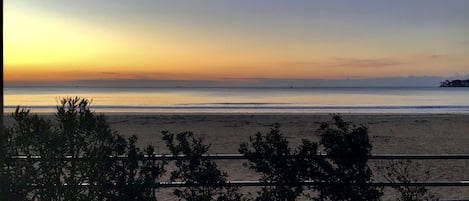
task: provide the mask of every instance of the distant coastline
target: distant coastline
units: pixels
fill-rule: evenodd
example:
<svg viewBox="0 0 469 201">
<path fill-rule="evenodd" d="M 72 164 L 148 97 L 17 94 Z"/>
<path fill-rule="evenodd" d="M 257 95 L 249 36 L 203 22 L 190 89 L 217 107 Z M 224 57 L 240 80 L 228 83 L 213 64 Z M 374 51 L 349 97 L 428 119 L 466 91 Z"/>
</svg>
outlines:
<svg viewBox="0 0 469 201">
<path fill-rule="evenodd" d="M 465 80 L 453 80 L 451 81 L 447 80 L 443 82 L 441 82 L 440 87 L 469 87 L 469 79 Z"/>
<path fill-rule="evenodd" d="M 218 88 L 223 87 L 277 87 L 290 88 L 290 86 L 294 88 L 303 87 L 382 87 L 438 87 L 440 82 L 446 80 L 465 80 L 469 78 L 469 74 L 454 76 L 416 76 L 394 77 L 377 77 L 349 79 L 345 78 L 339 79 L 312 79 L 307 78 L 303 79 L 273 78 L 256 78 L 238 79 L 216 80 L 169 80 L 147 79 L 112 79 L 90 80 L 58 81 L 52 81 L 48 82 L 44 81 L 4 81 L 4 87 L 72 87 L 98 88 L 102 87 L 111 88 L 165 88 L 189 88 L 200 87 L 207 88 L 214 87 Z"/>
</svg>

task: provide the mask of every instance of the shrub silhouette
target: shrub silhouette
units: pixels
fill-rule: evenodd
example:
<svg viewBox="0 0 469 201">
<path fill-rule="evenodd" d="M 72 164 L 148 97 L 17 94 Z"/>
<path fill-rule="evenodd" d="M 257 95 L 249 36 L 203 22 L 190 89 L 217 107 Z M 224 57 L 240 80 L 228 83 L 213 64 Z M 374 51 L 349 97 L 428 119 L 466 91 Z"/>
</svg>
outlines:
<svg viewBox="0 0 469 201">
<path fill-rule="evenodd" d="M 4 131 L 0 136 L 2 149 L 1 178 L 8 181 L 2 184 L 2 196 L 9 200 L 115 200 L 115 198 L 137 200 L 156 200 L 150 187 L 162 173 L 164 163 L 149 165 L 149 162 L 139 162 L 144 153 L 152 154 L 153 148 L 149 147 L 143 152 L 135 147 L 136 136 L 127 140 L 120 136 L 109 127 L 103 115 L 97 115 L 89 109 L 89 100 L 76 97 L 62 99 L 55 115 L 56 123 L 35 114 L 30 114 L 30 110 L 17 108 L 13 115 L 15 122 L 11 128 Z M 28 160 L 11 160 L 9 156 L 24 155 Z M 114 156 L 125 154 L 129 156 L 129 160 L 117 160 Z M 41 157 L 33 160 L 32 156 Z M 82 186 L 82 184 L 89 184 L 89 186 Z"/>
<path fill-rule="evenodd" d="M 256 200 L 295 200 L 304 190 L 301 183 L 302 180 L 311 180 L 317 183 L 309 187 L 317 192 L 317 196 L 308 195 L 314 200 L 355 201 L 369 200 L 367 201 L 379 200 L 382 194 L 379 188 L 368 185 L 371 180 L 372 174 L 367 162 L 372 147 L 369 141 L 367 129 L 364 125 L 359 126 L 351 125 L 343 120 L 339 115 L 332 115 L 332 122 L 323 123 L 319 129 L 320 135 L 319 144 L 304 139 L 302 143 L 297 150 L 293 151 L 288 147 L 288 140 L 280 133 L 278 124 L 274 126 L 268 134 L 257 133 L 255 137 L 250 137 L 250 144 L 242 143 L 239 150 L 250 162 L 250 168 L 262 174 L 262 180 L 268 182 L 276 182 L 273 186 L 266 186 L 261 189 Z M 328 156 L 328 160 L 318 156 L 318 145 L 321 145 Z"/>
<path fill-rule="evenodd" d="M 127 158 L 119 161 L 112 161 L 105 167 L 110 168 L 105 172 L 109 172 L 108 180 L 105 180 L 107 185 L 102 185 L 102 188 L 98 190 L 106 193 L 106 197 L 110 200 L 156 200 L 155 189 L 156 191 L 155 184 L 159 183 L 159 177 L 165 172 L 164 169 L 166 162 L 158 163 L 151 160 L 141 160 L 146 156 L 144 155 L 150 156 L 154 154 L 154 147 L 150 146 L 146 147 L 143 152 L 135 145 L 137 138 L 133 136 L 128 139 L 128 140 L 118 137 L 116 146 L 118 149 L 114 156 L 124 155 Z"/>
<path fill-rule="evenodd" d="M 413 163 L 409 160 L 401 160 L 399 161 L 390 161 L 386 166 L 382 166 L 378 167 L 381 173 L 388 182 L 393 183 L 397 182 L 402 183 L 409 183 L 423 181 L 428 181 L 430 175 L 430 171 L 424 169 L 417 163 Z M 403 185 L 392 187 L 399 192 L 399 196 L 396 201 L 428 201 L 437 200 L 434 195 L 430 193 L 427 187 L 423 186 L 416 186 Z"/>
<path fill-rule="evenodd" d="M 2 128 L 0 136 L 0 200 L 156 200 L 155 189 L 160 177 L 164 173 L 165 161 L 143 160 L 146 155 L 153 155 L 155 147 L 149 146 L 142 151 L 136 145 L 137 138 L 133 136 L 127 139 L 119 135 L 110 128 L 103 115 L 97 115 L 89 109 L 89 100 L 77 98 L 64 98 L 56 109 L 55 122 L 32 113 L 26 109 L 17 108 L 13 115 L 15 122 L 11 128 Z M 319 130 L 321 140 L 317 143 L 304 139 L 297 149 L 292 149 L 276 124 L 267 134 L 258 133 L 246 143 L 241 144 L 239 150 L 250 162 L 250 168 L 260 173 L 264 182 L 272 182 L 276 184 L 263 186 L 255 200 L 293 201 L 304 192 L 303 180 L 317 181 L 310 188 L 317 191 L 312 200 L 356 201 L 367 200 L 371 201 L 378 200 L 382 194 L 381 189 L 370 185 L 372 173 L 367 163 L 372 147 L 369 141 L 367 128 L 362 125 L 358 126 L 345 122 L 339 115 L 333 115 L 331 122 L 322 124 Z M 192 132 L 185 132 L 174 134 L 164 130 L 163 139 L 172 155 L 184 155 L 185 158 L 175 158 L 176 169 L 172 171 L 170 177 L 171 181 L 185 182 L 189 187 L 175 190 L 174 194 L 181 200 L 200 201 L 236 201 L 244 199 L 236 187 L 226 187 L 226 173 L 218 169 L 216 163 L 203 156 L 207 154 L 210 146 L 205 144 L 202 138 L 195 138 Z M 318 156 L 318 148 L 323 148 L 328 155 L 327 159 Z M 417 188 L 413 193 L 420 196 L 427 192 Z M 9 158 L 16 155 L 26 156 L 26 160 Z M 402 201 L 409 200 L 402 197 Z"/>
<path fill-rule="evenodd" d="M 308 175 L 316 175 L 311 173 L 317 170 L 318 163 L 317 150 L 317 144 L 304 139 L 302 144 L 298 150 L 293 151 L 288 147 L 288 142 L 279 129 L 279 125 L 277 123 L 268 134 L 257 133 L 255 137 L 250 137 L 250 143 L 245 143 L 241 144 L 239 150 L 250 162 L 250 168 L 262 174 L 261 180 L 265 182 L 274 182 L 276 185 L 268 186 L 264 186 L 258 193 L 256 200 L 267 200 L 290 201 L 294 200 L 304 191 L 302 180 L 309 179 Z"/>
<path fill-rule="evenodd" d="M 326 163 L 321 163 L 322 180 L 330 185 L 318 185 L 319 194 L 317 200 L 352 201 L 360 201 L 365 200 L 369 201 L 378 200 L 382 194 L 381 189 L 367 184 L 372 181 L 372 173 L 370 168 L 367 163 L 372 147 L 369 140 L 367 127 L 362 125 L 358 126 L 345 122 L 339 115 L 332 115 L 332 122 L 322 124 L 319 129 L 320 135 L 320 140 L 319 144 L 323 147 L 329 158 Z"/>
<path fill-rule="evenodd" d="M 29 110 L 21 109 L 17 108 L 13 116 L 16 123 L 11 129 L 2 134 L 3 141 L 5 149 L 4 153 L 6 160 L 3 166 L 2 170 L 8 177 L 7 186 L 5 194 L 10 199 L 20 200 L 31 199 L 53 199 L 59 195 L 63 195 L 63 189 L 54 187 L 56 182 L 60 182 L 63 170 L 59 167 L 63 166 L 63 162 L 53 159 L 61 157 L 62 153 L 62 148 L 58 146 L 61 140 L 59 134 L 52 129 L 51 122 L 35 115 L 31 115 Z M 26 156 L 28 160 L 12 160 L 8 157 L 12 155 L 22 155 Z M 31 156 L 42 156 L 37 160 L 32 160 Z M 34 188 L 35 185 L 44 187 L 42 188 Z"/>
<path fill-rule="evenodd" d="M 225 187 L 226 179 L 227 174 L 219 170 L 215 162 L 202 156 L 208 152 L 210 146 L 204 144 L 202 138 L 195 138 L 192 132 L 183 132 L 175 134 L 163 130 L 163 138 L 172 155 L 184 155 L 186 158 L 177 158 L 175 161 L 176 169 L 172 171 L 170 177 L 171 181 L 184 182 L 190 186 L 182 190 L 176 189 L 173 193 L 180 199 L 191 201 L 204 201 L 219 200 L 217 201 L 241 200 L 241 194 L 239 194 L 236 188 L 230 187 Z"/>
<path fill-rule="evenodd" d="M 7 148 L 8 141 L 7 136 L 7 130 L 4 126 L 2 121 L 2 123 L 0 133 L 0 200 L 11 200 L 10 197 L 11 199 L 9 188 L 10 175 L 8 174 L 7 173 L 7 169 L 6 164 L 8 163 Z"/>
</svg>

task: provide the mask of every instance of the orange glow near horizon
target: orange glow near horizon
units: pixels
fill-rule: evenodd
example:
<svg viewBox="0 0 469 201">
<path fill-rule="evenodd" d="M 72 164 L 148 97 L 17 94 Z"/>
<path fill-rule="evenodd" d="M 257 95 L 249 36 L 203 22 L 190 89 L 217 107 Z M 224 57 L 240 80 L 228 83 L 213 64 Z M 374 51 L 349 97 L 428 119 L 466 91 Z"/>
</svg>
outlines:
<svg viewBox="0 0 469 201">
<path fill-rule="evenodd" d="M 5 4 L 4 15 L 4 81 L 56 81 L 126 79 L 204 80 L 262 78 L 337 79 L 355 77 L 374 77 L 411 76 L 469 74 L 469 57 L 463 53 L 469 48 L 468 42 L 452 46 L 442 42 L 439 37 L 450 38 L 454 35 L 442 36 L 428 32 L 428 36 L 421 36 L 420 32 L 409 32 L 404 38 L 393 37 L 357 39 L 357 34 L 341 35 L 339 31 L 328 34 L 320 33 L 321 29 L 307 29 L 308 20 L 298 21 L 298 28 L 288 23 L 283 27 L 273 26 L 280 22 L 272 20 L 272 26 L 265 31 L 256 27 L 266 24 L 251 24 L 249 20 L 230 31 L 228 25 L 221 24 L 227 27 L 219 27 L 219 22 L 208 22 L 206 27 L 191 22 L 186 18 L 180 22 L 171 18 L 145 18 L 140 21 L 123 21 L 96 22 L 83 16 L 73 16 L 57 12 L 46 12 L 35 7 L 11 1 Z M 334 26 L 334 21 L 319 21 L 317 26 L 326 29 Z M 402 34 L 400 30 L 396 30 L 390 36 Z"/>
</svg>

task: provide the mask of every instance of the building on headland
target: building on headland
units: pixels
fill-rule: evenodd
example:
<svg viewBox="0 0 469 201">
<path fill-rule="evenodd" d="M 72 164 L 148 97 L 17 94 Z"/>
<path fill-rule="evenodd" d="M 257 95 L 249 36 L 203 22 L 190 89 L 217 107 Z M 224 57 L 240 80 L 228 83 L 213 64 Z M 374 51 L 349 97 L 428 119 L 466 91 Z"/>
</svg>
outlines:
<svg viewBox="0 0 469 201">
<path fill-rule="evenodd" d="M 451 81 L 447 80 L 443 82 L 440 83 L 440 87 L 469 87 L 469 79 L 467 80 L 453 80 Z"/>
</svg>

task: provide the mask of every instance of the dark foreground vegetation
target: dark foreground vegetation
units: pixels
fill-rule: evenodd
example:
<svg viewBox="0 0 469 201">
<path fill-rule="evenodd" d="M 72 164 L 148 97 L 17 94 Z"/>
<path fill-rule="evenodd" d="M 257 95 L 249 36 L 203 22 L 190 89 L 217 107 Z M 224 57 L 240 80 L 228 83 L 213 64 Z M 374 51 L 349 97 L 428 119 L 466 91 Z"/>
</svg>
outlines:
<svg viewBox="0 0 469 201">
<path fill-rule="evenodd" d="M 15 122 L 10 128 L 2 128 L 0 138 L 0 200 L 157 200 L 156 191 L 169 161 L 141 160 L 146 156 L 152 156 L 156 148 L 149 146 L 142 150 L 136 146 L 137 137 L 124 138 L 110 128 L 104 117 L 89 110 L 89 100 L 77 98 L 64 98 L 56 109 L 55 122 L 32 113 L 26 109 L 19 108 L 12 114 Z M 173 133 L 165 130 L 162 134 L 162 138 L 171 154 L 186 156 L 174 160 L 175 167 L 169 173 L 171 182 L 185 182 L 190 187 L 174 189 L 174 194 L 179 200 L 200 201 L 218 200 L 223 201 L 253 200 L 260 201 L 268 200 L 291 201 L 303 196 L 310 200 L 357 201 L 367 200 L 372 201 L 381 199 L 382 189 L 368 184 L 372 179 L 372 172 L 367 162 L 372 148 L 366 127 L 362 125 L 353 125 L 344 121 L 339 115 L 332 115 L 332 121 L 323 123 L 319 129 L 320 139 L 317 143 L 305 139 L 298 148 L 291 148 L 287 140 L 280 131 L 279 125 L 274 126 L 268 133 L 258 133 L 240 146 L 239 150 L 249 161 L 248 166 L 260 174 L 262 181 L 274 184 L 261 187 L 256 195 L 243 195 L 238 188 L 226 185 L 227 173 L 219 169 L 214 161 L 202 156 L 209 153 L 209 145 L 204 143 L 203 138 L 196 138 L 191 132 Z M 432 199 L 424 187 L 398 188 L 401 195 L 398 200 L 407 201 L 428 200 Z M 399 168 L 406 164 L 395 164 L 386 169 L 389 173 L 386 178 L 392 181 L 398 179 L 407 179 L 405 171 L 401 172 Z M 319 151 L 325 152 L 329 158 L 320 157 Z M 304 185 L 303 181 L 316 181 L 311 185 Z M 24 156 L 24 159 L 15 159 L 11 156 Z"/>
</svg>

